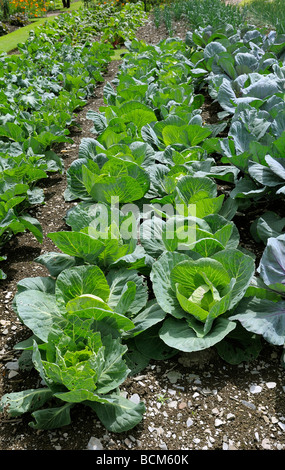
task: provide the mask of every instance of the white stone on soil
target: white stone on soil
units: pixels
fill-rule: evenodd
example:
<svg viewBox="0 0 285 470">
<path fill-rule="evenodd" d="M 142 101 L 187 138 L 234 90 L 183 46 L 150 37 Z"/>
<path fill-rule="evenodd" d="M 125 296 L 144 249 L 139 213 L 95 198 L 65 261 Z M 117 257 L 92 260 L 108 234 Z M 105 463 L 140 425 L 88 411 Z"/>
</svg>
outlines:
<svg viewBox="0 0 285 470">
<path fill-rule="evenodd" d="M 98 438 L 92 437 L 91 437 L 88 443 L 87 448 L 89 450 L 103 450 L 103 446 L 101 442 Z"/>
<path fill-rule="evenodd" d="M 255 393 L 260 393 L 262 391 L 262 387 L 258 385 L 253 385 L 251 386 L 250 387 L 250 393 L 257 394 Z"/>
</svg>

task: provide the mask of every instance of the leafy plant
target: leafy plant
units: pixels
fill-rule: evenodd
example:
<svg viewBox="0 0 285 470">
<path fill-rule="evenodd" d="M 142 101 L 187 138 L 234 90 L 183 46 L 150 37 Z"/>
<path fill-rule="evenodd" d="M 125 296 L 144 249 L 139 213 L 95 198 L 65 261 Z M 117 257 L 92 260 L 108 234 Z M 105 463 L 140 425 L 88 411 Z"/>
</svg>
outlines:
<svg viewBox="0 0 285 470">
<path fill-rule="evenodd" d="M 100 25 L 98 29 L 102 32 L 108 21 L 110 12 L 101 10 L 93 16 L 94 27 L 90 26 L 90 14 L 83 11 L 60 18 L 32 32 L 27 42 L 19 45 L 21 56 L 15 55 L 1 58 L 1 72 L 0 76 L 2 95 L 1 104 L 0 135 L 1 148 L 0 161 L 1 208 L 0 225 L 0 241 L 3 245 L 11 235 L 29 229 L 41 241 L 42 237 L 41 230 L 36 221 L 28 215 L 29 206 L 44 202 L 43 193 L 36 185 L 37 181 L 48 176 L 48 172 L 63 172 L 63 160 L 53 151 L 52 146 L 60 142 L 72 142 L 67 128 L 74 124 L 73 113 L 85 104 L 85 98 L 91 96 L 94 91 L 97 82 L 102 81 L 102 74 L 111 56 L 111 45 L 99 43 L 86 44 L 86 40 L 91 38 L 96 28 L 96 21 L 100 16 Z M 128 23 L 130 30 L 141 20 L 141 14 Z M 60 36 L 64 30 L 64 38 L 60 41 Z M 77 27 L 79 34 L 74 34 Z"/>
<path fill-rule="evenodd" d="M 219 342 L 235 328 L 236 324 L 228 320 L 228 313 L 237 305 L 244 295 L 254 273 L 254 261 L 248 256 L 235 249 L 221 251 L 208 258 L 200 258 L 194 261 L 187 254 L 173 253 L 165 253 L 153 264 L 151 276 L 154 291 L 157 301 L 163 310 L 171 315 L 163 324 L 159 333 L 160 338 L 168 345 L 176 349 L 189 352 L 201 350 L 210 347 Z"/>
<path fill-rule="evenodd" d="M 25 13 L 17 12 L 19 13 L 15 13 L 9 16 L 9 21 L 11 25 L 23 27 L 29 24 L 29 18 L 27 14 Z"/>
<path fill-rule="evenodd" d="M 16 348 L 30 351 L 32 363 L 46 384 L 45 388 L 4 395 L 1 401 L 1 409 L 11 416 L 18 416 L 29 411 L 35 420 L 29 424 L 36 429 L 50 429 L 70 423 L 70 411 L 76 402 L 92 408 L 108 430 L 115 432 L 128 431 L 141 420 L 144 407 L 142 403 L 136 405 L 123 398 L 117 388 L 123 383 L 130 371 L 122 357 L 128 349 L 122 343 L 122 333 L 135 327 L 134 323 L 126 315 L 128 311 L 133 315 L 147 303 L 147 297 L 143 301 L 141 289 L 136 296 L 129 296 L 128 291 L 122 291 L 118 281 L 118 276 L 109 275 L 109 284 L 102 271 L 97 266 L 84 266 L 65 270 L 58 276 L 56 281 L 52 278 L 29 278 L 19 283 L 18 290 L 14 303 L 19 318 L 31 329 L 33 335 L 29 340 L 19 344 Z M 134 279 L 134 273 L 122 272 L 123 280 L 124 285 L 128 277 Z M 55 400 L 56 407 L 43 408 L 51 399 Z M 132 291 L 135 285 L 132 281 L 127 284 Z M 42 305 L 47 307 L 44 315 L 42 309 Z"/>
<path fill-rule="evenodd" d="M 7 27 L 4 23 L 0 21 L 0 36 L 8 34 L 9 31 Z"/>
<path fill-rule="evenodd" d="M 93 123 L 94 138 L 82 139 L 78 157 L 67 171 L 66 200 L 79 202 L 65 216 L 70 230 L 47 234 L 59 251 L 42 254 L 35 260 L 47 268 L 50 276 L 25 279 L 19 282 L 13 306 L 19 318 L 33 333 L 29 340 L 18 345 L 45 382 L 44 388 L 4 395 L 0 409 L 15 417 L 28 412 L 34 417 L 31 427 L 49 429 L 71 423 L 71 410 L 75 403 L 90 406 L 109 431 L 120 432 L 129 430 L 142 419 L 144 404 L 135 405 L 122 398 L 119 389 L 126 377 L 143 369 L 152 360 L 164 360 L 182 351 L 191 352 L 215 347 L 223 359 L 234 365 L 257 357 L 262 346 L 261 337 L 275 345 L 284 345 L 284 275 L 283 268 L 284 218 L 269 211 L 259 217 L 251 227 L 253 237 L 266 245 L 258 270 L 253 255 L 244 250 L 235 220 L 238 210 L 266 198 L 268 202 L 283 196 L 284 104 L 284 72 L 283 68 L 284 38 L 247 26 L 243 28 L 219 22 L 219 26 L 206 25 L 188 33 L 186 41 L 170 38 L 154 46 L 148 45 L 130 35 L 120 71 L 113 83 L 107 83 L 103 90 L 105 105 L 97 111 L 88 111 L 88 117 Z M 44 80 L 32 80 L 33 74 L 21 78 L 20 102 L 26 106 L 22 113 L 15 108 L 11 120 L 8 112 L 1 117 L 0 131 L 5 147 L 1 160 L 3 171 L 3 207 L 8 211 L 26 203 L 25 184 L 33 186 L 29 198 L 40 197 L 32 184 L 51 166 L 59 164 L 49 148 L 53 139 L 68 140 L 68 133 L 62 131 L 64 122 L 72 122 L 72 113 L 91 93 L 105 66 L 104 53 L 110 58 L 111 45 L 86 44 L 92 34 L 98 33 L 103 24 L 113 24 L 117 31 L 117 18 L 110 20 L 113 9 L 108 5 L 105 19 L 91 31 L 84 15 L 82 23 L 71 15 L 61 29 L 54 23 L 47 32 L 34 34 L 23 48 L 23 57 L 29 63 L 30 54 L 44 72 Z M 209 96 L 219 104 L 218 122 L 214 125 L 204 124 L 202 108 Z M 7 177 L 19 178 L 17 167 L 28 155 L 37 172 L 26 166 L 16 190 L 7 186 Z M 12 59 L 4 65 L 9 76 L 15 73 L 19 63 Z M 216 184 L 225 180 L 231 189 L 222 192 Z M 66 31 L 74 31 L 73 40 L 62 38 Z M 42 91 L 54 95 L 41 102 Z M 29 94 L 25 92 L 31 81 L 35 86 Z M 46 62 L 47 57 L 53 61 L 52 73 Z M 61 45 L 53 47 L 53 35 Z M 72 46 L 76 36 L 79 45 Z"/>
</svg>

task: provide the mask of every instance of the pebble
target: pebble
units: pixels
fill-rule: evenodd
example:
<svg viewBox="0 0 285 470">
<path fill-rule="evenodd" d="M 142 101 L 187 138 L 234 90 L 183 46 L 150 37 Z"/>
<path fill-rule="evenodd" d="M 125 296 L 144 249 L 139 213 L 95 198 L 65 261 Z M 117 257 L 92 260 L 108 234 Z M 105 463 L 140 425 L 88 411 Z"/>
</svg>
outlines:
<svg viewBox="0 0 285 470">
<path fill-rule="evenodd" d="M 217 418 L 216 420 L 215 418 L 215 427 L 218 427 L 224 424 L 225 423 L 221 420 Z"/>
<path fill-rule="evenodd" d="M 139 395 L 135 393 L 136 394 L 131 395 L 129 399 L 130 399 L 130 401 L 136 404 L 139 404 L 140 402 L 140 397 Z"/>
<path fill-rule="evenodd" d="M 181 376 L 180 372 L 172 371 L 171 371 L 166 374 L 165 374 L 171 383 L 173 384 L 177 383 L 178 380 Z"/>
<path fill-rule="evenodd" d="M 254 409 L 255 411 L 256 407 L 253 403 L 245 401 L 246 400 L 241 400 L 242 405 L 243 404 L 247 407 L 252 409 L 253 411 Z"/>
<path fill-rule="evenodd" d="M 254 393 L 260 393 L 262 391 L 262 387 L 258 385 L 254 385 L 250 386 L 250 393 L 256 394 Z"/>
<path fill-rule="evenodd" d="M 131 448 L 132 447 L 132 443 L 130 439 L 128 438 L 127 437 L 124 441 L 124 443 L 128 446 L 126 447 Z"/>
<path fill-rule="evenodd" d="M 10 370 L 15 370 L 15 371 L 19 370 L 19 365 L 18 361 L 10 361 L 6 363 L 5 367 Z"/>
<path fill-rule="evenodd" d="M 156 432 L 158 436 L 162 436 L 164 433 L 164 429 L 162 427 L 158 427 L 156 430 Z"/>
<path fill-rule="evenodd" d="M 228 450 L 237 450 L 237 447 L 235 446 L 233 441 L 231 440 L 229 440 L 229 446 Z"/>
<path fill-rule="evenodd" d="M 270 440 L 266 438 L 267 439 L 263 439 L 261 443 L 261 446 L 266 450 L 270 450 L 271 448 Z"/>
<path fill-rule="evenodd" d="M 266 385 L 269 389 L 275 388 L 277 384 L 274 382 L 267 382 Z"/>
<path fill-rule="evenodd" d="M 278 424 L 282 431 L 285 431 L 285 424 L 280 421 L 279 420 Z"/>
<path fill-rule="evenodd" d="M 18 375 L 18 372 L 14 370 L 10 370 L 9 374 L 8 375 L 8 379 L 14 378 L 14 377 Z"/>
<path fill-rule="evenodd" d="M 235 419 L 235 415 L 232 413 L 228 413 L 226 417 L 228 419 L 226 420 L 231 420 Z"/>
<path fill-rule="evenodd" d="M 190 418 L 188 418 L 186 423 L 187 427 L 189 427 L 193 425 L 194 421 Z"/>
<path fill-rule="evenodd" d="M 98 438 L 92 437 L 91 437 L 88 443 L 87 448 L 89 450 L 103 450 L 103 446 L 101 442 Z"/>
</svg>

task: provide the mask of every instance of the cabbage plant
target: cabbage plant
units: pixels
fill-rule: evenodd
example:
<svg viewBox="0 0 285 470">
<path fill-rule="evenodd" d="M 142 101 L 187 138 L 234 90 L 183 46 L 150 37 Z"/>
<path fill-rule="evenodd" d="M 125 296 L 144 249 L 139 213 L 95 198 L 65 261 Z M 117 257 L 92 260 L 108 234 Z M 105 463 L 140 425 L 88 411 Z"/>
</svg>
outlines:
<svg viewBox="0 0 285 470">
<path fill-rule="evenodd" d="M 236 306 L 243 297 L 249 285 L 255 270 L 253 258 L 236 249 L 221 250 L 209 258 L 200 258 L 196 260 L 191 259 L 186 253 L 170 252 L 164 252 L 153 265 L 151 273 L 151 279 L 155 296 L 159 305 L 168 315 L 159 332 L 160 338 L 168 345 L 178 350 L 188 352 L 201 350 L 210 347 L 219 342 L 235 328 L 236 324 L 228 319 L 229 312 Z"/>
<path fill-rule="evenodd" d="M 135 325 L 131 318 L 147 306 L 148 298 L 147 288 L 143 281 L 135 271 L 119 270 L 109 273 L 107 279 L 98 266 L 79 266 L 61 271 L 56 280 L 50 277 L 27 278 L 19 282 L 18 291 L 14 300 L 14 308 L 19 318 L 32 332 L 32 337 L 15 347 L 30 355 L 24 359 L 26 367 L 35 367 L 44 383 L 43 388 L 4 395 L 0 403 L 0 410 L 7 412 L 11 416 L 18 416 L 24 413 L 32 413 L 34 420 L 29 424 L 35 429 L 51 429 L 71 423 L 70 411 L 77 402 L 91 407 L 106 428 L 114 432 L 121 432 L 132 428 L 141 420 L 144 409 L 144 403 L 134 404 L 120 395 L 119 387 L 131 372 L 124 357 L 128 348 L 123 342 L 123 334 L 133 330 L 137 325 L 137 334 L 140 330 L 139 324 Z"/>
</svg>

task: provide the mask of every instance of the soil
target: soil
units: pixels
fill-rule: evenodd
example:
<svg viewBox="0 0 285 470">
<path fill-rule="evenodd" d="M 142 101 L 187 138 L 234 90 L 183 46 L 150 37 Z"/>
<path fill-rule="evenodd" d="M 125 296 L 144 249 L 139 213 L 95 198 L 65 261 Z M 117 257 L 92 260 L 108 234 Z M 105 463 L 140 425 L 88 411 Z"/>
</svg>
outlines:
<svg viewBox="0 0 285 470">
<path fill-rule="evenodd" d="M 180 354 L 168 360 L 152 361 L 147 368 L 135 376 L 128 378 L 121 388 L 127 397 L 135 401 L 138 397 L 145 402 L 146 411 L 140 425 L 128 432 L 116 434 L 107 431 L 89 408 L 77 404 L 72 411 L 72 424 L 50 431 L 35 431 L 28 425 L 32 418 L 26 415 L 15 418 L 0 417 L 0 451 L 19 450 L 73 450 L 102 449 L 106 451 L 184 451 L 186 456 L 188 450 L 285 450 L 285 390 L 284 369 L 281 365 L 282 348 L 274 347 L 264 341 L 262 351 L 256 360 L 238 365 L 231 365 L 223 361 L 214 349 L 188 354 Z M 20 356 L 13 348 L 15 344 L 30 336 L 30 332 L 17 318 L 12 307 L 12 300 L 17 288 L 17 282 L 24 278 L 49 275 L 46 269 L 33 261 L 38 255 L 57 250 L 46 234 L 50 232 L 69 229 L 63 220 L 67 210 L 75 204 L 64 202 L 63 194 L 66 187 L 66 175 L 50 174 L 48 179 L 41 181 L 46 197 L 45 204 L 34 208 L 29 212 L 38 219 L 42 226 L 44 234 L 43 244 L 39 244 L 30 233 L 19 234 L 11 239 L 4 247 L 2 254 L 7 256 L 7 261 L 1 263 L 1 267 L 7 275 L 7 280 L 1 281 L 0 312 L 0 395 L 40 386 L 40 379 L 35 371 L 11 370 L 8 365 Z M 103 87 L 107 81 L 111 82 L 116 76 L 120 65 L 120 61 L 112 61 L 104 77 L 105 81 L 96 87 L 95 95 L 77 115 L 78 128 L 70 129 L 74 143 L 58 147 L 57 151 L 63 158 L 66 171 L 78 154 L 78 147 L 82 137 L 92 137 L 92 121 L 85 118 L 88 109 L 97 110 L 104 104 Z M 157 28 L 149 21 L 137 31 L 137 38 L 150 43 L 156 43 L 169 36 L 164 27 Z M 260 256 L 261 248 L 252 241 L 248 229 L 252 214 L 243 214 L 238 229 L 244 229 L 242 244 Z M 185 24 L 176 24 L 175 36 L 185 37 Z M 203 112 L 213 118 L 213 109 L 207 100 Z M 229 189 L 224 185 L 219 188 L 225 191 Z"/>
</svg>

